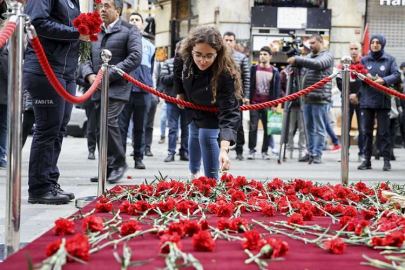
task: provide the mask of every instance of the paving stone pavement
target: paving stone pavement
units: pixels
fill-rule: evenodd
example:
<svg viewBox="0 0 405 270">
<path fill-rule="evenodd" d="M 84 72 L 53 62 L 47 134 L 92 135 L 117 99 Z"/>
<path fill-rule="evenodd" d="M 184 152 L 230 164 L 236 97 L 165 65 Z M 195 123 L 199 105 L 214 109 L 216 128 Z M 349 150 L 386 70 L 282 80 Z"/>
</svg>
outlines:
<svg viewBox="0 0 405 270">
<path fill-rule="evenodd" d="M 230 155 L 232 164 L 230 173 L 237 175 L 244 175 L 249 179 L 264 180 L 276 177 L 286 180 L 298 178 L 326 183 L 326 182 L 339 183 L 340 179 L 340 153 L 324 153 L 323 164 L 318 165 L 296 162 L 297 150 L 295 154 L 295 158 L 279 165 L 276 156 L 272 156 L 270 161 L 259 158 L 252 160 L 237 161 L 235 152 L 231 150 Z M 90 177 L 97 175 L 98 160 L 87 160 L 87 139 L 67 137 L 64 141 L 61 155 L 58 164 L 61 172 L 60 183 L 64 189 L 75 193 L 76 197 L 95 196 L 98 184 L 89 182 Z M 29 138 L 23 150 L 22 175 L 22 202 L 21 225 L 21 243 L 30 242 L 51 228 L 57 218 L 69 216 L 76 211 L 74 202 L 64 205 L 50 205 L 28 204 L 27 180 L 29 153 L 31 138 Z M 164 176 L 179 180 L 187 180 L 188 172 L 188 163 L 180 160 L 176 155 L 176 161 L 168 163 L 162 162 L 167 154 L 167 139 L 165 144 L 158 144 L 160 133 L 159 128 L 155 128 L 154 141 L 152 147 L 153 157 L 145 157 L 144 162 L 147 170 L 135 170 L 133 159 L 127 153 L 127 161 L 129 168 L 124 179 L 118 184 L 129 184 L 140 183 L 145 179 L 152 180 L 160 173 Z M 398 183 L 404 182 L 405 170 L 405 149 L 394 149 L 398 160 L 392 162 L 392 172 L 382 172 L 383 161 L 372 161 L 373 170 L 365 171 L 358 171 L 357 152 L 356 146 L 351 148 L 349 182 L 364 181 L 368 183 L 382 181 L 390 181 Z M 0 244 L 4 243 L 5 219 L 5 202 L 6 188 L 5 183 L 6 171 L 0 171 L 0 220 Z M 260 149 L 262 134 L 259 132 L 259 143 L 257 149 Z M 245 159 L 248 151 L 246 143 L 245 148 Z M 107 183 L 107 189 L 114 186 Z M 280 137 L 276 136 L 276 143 Z M 244 137 L 248 139 L 248 133 Z"/>
</svg>

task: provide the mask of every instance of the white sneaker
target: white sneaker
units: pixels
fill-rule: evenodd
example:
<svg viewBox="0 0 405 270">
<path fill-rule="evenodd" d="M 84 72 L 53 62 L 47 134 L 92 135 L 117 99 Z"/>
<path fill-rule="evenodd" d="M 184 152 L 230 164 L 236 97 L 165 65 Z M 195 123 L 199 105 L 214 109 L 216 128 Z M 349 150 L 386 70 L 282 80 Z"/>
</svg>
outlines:
<svg viewBox="0 0 405 270">
<path fill-rule="evenodd" d="M 253 150 L 249 150 L 249 152 L 247 156 L 247 159 L 250 160 L 254 160 L 255 156 L 254 158 L 255 154 L 255 151 Z"/>
<path fill-rule="evenodd" d="M 262 152 L 261 154 L 263 159 L 266 160 L 270 160 L 270 157 L 267 152 Z"/>
<path fill-rule="evenodd" d="M 275 148 L 271 150 L 272 154 L 277 155 L 279 154 L 279 150 Z"/>
<path fill-rule="evenodd" d="M 189 181 L 191 181 L 195 179 L 197 179 L 201 176 L 202 176 L 201 170 L 198 171 L 198 172 L 194 174 L 190 172 L 188 176 Z"/>
</svg>

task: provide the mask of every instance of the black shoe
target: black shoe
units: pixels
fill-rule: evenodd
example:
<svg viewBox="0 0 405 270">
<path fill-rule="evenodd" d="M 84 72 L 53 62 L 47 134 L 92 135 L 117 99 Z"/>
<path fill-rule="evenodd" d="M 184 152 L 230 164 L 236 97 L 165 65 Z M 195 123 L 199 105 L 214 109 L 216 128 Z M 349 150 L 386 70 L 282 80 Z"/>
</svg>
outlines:
<svg viewBox="0 0 405 270">
<path fill-rule="evenodd" d="M 309 156 L 307 153 L 306 155 L 299 158 L 298 161 L 301 162 L 309 162 L 310 157 Z"/>
<path fill-rule="evenodd" d="M 372 169 L 371 165 L 371 161 L 366 160 L 362 162 L 361 165 L 358 166 L 358 170 L 365 170 Z"/>
<path fill-rule="evenodd" d="M 53 190 L 47 191 L 47 192 L 39 196 L 29 196 L 28 201 L 29 203 L 34 204 L 52 204 L 57 205 L 62 204 L 66 204 L 70 202 L 70 198 L 66 195 L 64 195 L 58 192 L 59 191 L 55 189 Z"/>
<path fill-rule="evenodd" d="M 98 176 L 93 176 L 95 177 L 91 177 L 90 180 L 92 182 L 98 182 Z M 112 171 L 112 170 L 111 168 L 107 168 L 107 179 L 108 179 Z"/>
<path fill-rule="evenodd" d="M 184 153 L 180 155 L 180 160 L 183 161 L 189 161 L 189 157 L 187 152 Z"/>
<path fill-rule="evenodd" d="M 141 158 L 137 158 L 136 160 L 135 158 L 135 169 L 146 169 L 146 167 L 143 163 Z"/>
<path fill-rule="evenodd" d="M 396 161 L 396 158 L 394 154 L 391 154 L 390 160 L 392 161 Z"/>
<path fill-rule="evenodd" d="M 70 192 L 66 192 L 62 189 L 61 188 L 59 184 L 57 182 L 54 186 L 54 187 L 60 194 L 68 196 L 70 200 L 72 200 L 76 197 L 75 196 L 74 194 Z"/>
<path fill-rule="evenodd" d="M 171 162 L 175 161 L 174 154 L 168 154 L 168 155 L 164 160 L 164 162 Z"/>
<path fill-rule="evenodd" d="M 316 164 L 321 164 L 322 163 L 322 159 L 320 155 L 317 155 L 313 156 L 313 163 Z"/>
<path fill-rule="evenodd" d="M 95 160 L 95 157 L 94 152 L 89 152 L 88 157 L 89 160 Z"/>
<path fill-rule="evenodd" d="M 236 156 L 236 160 L 238 160 L 242 161 L 244 158 L 242 154 L 237 154 Z"/>
<path fill-rule="evenodd" d="M 391 166 L 389 161 L 384 161 L 383 171 L 390 171 L 391 170 Z"/>
<path fill-rule="evenodd" d="M 126 163 L 123 167 L 115 168 L 112 171 L 110 175 L 107 180 L 110 183 L 115 183 L 119 181 L 122 178 L 128 167 Z"/>
<path fill-rule="evenodd" d="M 146 149 L 145 152 L 145 156 L 147 156 L 152 157 L 153 155 L 150 149 Z"/>
</svg>

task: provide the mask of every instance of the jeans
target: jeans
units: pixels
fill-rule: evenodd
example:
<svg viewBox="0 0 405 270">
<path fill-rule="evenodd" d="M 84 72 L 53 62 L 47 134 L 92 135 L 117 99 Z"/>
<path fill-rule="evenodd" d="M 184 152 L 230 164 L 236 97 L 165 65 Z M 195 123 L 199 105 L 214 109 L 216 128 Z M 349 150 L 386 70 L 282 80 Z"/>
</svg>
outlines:
<svg viewBox="0 0 405 270">
<path fill-rule="evenodd" d="M 176 148 L 179 126 L 179 121 L 181 128 L 181 140 L 180 155 L 183 155 L 188 152 L 188 142 L 189 136 L 188 123 L 187 114 L 185 109 L 181 109 L 175 104 L 171 103 L 167 103 L 167 115 L 169 127 L 168 142 L 168 150 L 169 154 L 176 154 Z"/>
<path fill-rule="evenodd" d="M 201 164 L 201 159 L 202 157 L 204 168 L 204 174 L 209 178 L 218 179 L 219 161 L 219 146 L 217 141 L 219 133 L 219 129 L 213 129 L 197 128 L 192 121 L 189 126 L 189 168 L 191 173 L 196 174 L 200 170 Z"/>
<path fill-rule="evenodd" d="M 377 129 L 377 133 L 381 140 L 380 146 L 380 150 L 383 157 L 384 157 L 384 161 L 390 161 L 391 155 L 391 147 L 390 124 L 390 120 L 389 115 L 390 109 L 380 109 L 362 108 L 361 111 L 362 118 L 364 122 L 365 131 L 364 135 L 365 153 L 365 158 L 367 161 L 371 161 L 372 151 L 373 137 L 374 121 L 376 115 L 378 124 Z"/>
<path fill-rule="evenodd" d="M 161 110 L 161 136 L 162 138 L 165 137 L 166 131 L 166 122 L 168 121 L 167 110 L 167 103 L 165 102 L 163 102 Z"/>
<path fill-rule="evenodd" d="M 58 160 L 61 150 L 63 139 L 67 132 L 67 125 L 70 119 L 72 109 L 73 105 L 59 96 L 45 76 L 28 73 L 24 73 L 24 83 L 32 98 L 35 117 L 35 129 L 32 141 L 30 156 L 28 177 L 29 191 L 30 196 L 39 196 L 48 191 L 54 189 L 54 184 L 56 184 L 60 175 L 57 165 Z M 73 96 L 76 91 L 76 86 L 75 79 L 67 79 L 57 78 L 62 86 Z"/>
<path fill-rule="evenodd" d="M 7 137 L 7 105 L 0 104 L 0 150 L 0 162 L 3 161 L 4 163 L 6 155 Z"/>
<path fill-rule="evenodd" d="M 138 158 L 142 159 L 145 151 L 145 129 L 148 116 L 148 112 L 150 105 L 150 94 L 146 94 L 134 92 L 132 92 L 130 96 L 130 100 L 126 103 L 124 108 L 119 118 L 119 124 L 121 131 L 122 140 L 122 144 L 124 148 L 124 153 L 126 150 L 126 139 L 128 131 L 130 120 L 132 115 L 133 131 L 131 132 L 133 140 L 132 140 L 134 151 L 134 159 Z"/>
<path fill-rule="evenodd" d="M 307 127 L 308 137 L 308 149 L 312 155 L 317 155 L 321 156 L 324 144 L 326 137 L 326 130 L 325 115 L 327 111 L 327 104 L 304 104 L 303 107 L 305 122 Z"/>
<path fill-rule="evenodd" d="M 329 135 L 332 141 L 333 145 L 338 145 L 340 144 L 338 138 L 335 133 L 331 125 L 330 124 L 328 113 L 331 107 L 331 106 L 330 102 L 327 106 L 327 110 L 325 114 L 325 125 L 327 134 Z M 325 139 L 325 145 L 327 145 L 327 141 Z"/>
<path fill-rule="evenodd" d="M 264 108 L 266 109 L 254 110 L 250 111 L 250 115 L 249 136 L 249 147 L 250 151 L 255 150 L 255 148 L 257 144 L 257 138 L 258 124 L 259 120 L 261 120 L 263 127 L 264 131 L 263 138 L 262 150 L 260 151 L 267 153 L 270 143 L 270 138 L 271 136 L 267 134 L 267 121 L 269 108 Z M 274 141 L 273 143 L 273 148 L 274 146 Z"/>
</svg>

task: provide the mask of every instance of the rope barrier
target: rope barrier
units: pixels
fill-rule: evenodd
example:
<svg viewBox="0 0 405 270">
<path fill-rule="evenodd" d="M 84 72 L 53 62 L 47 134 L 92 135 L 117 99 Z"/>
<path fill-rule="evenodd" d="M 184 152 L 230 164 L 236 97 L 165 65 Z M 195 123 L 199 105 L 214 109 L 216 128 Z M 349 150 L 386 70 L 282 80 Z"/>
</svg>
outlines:
<svg viewBox="0 0 405 270">
<path fill-rule="evenodd" d="M 138 81 L 130 76 L 126 73 L 119 69 L 114 67 L 123 78 L 128 81 L 140 88 L 165 100 L 182 106 L 194 109 L 207 111 L 214 112 L 219 112 L 219 108 L 215 107 L 201 106 L 169 96 L 158 91 Z M 333 77 L 338 74 L 334 74 L 330 76 L 323 79 L 317 83 L 311 86 L 296 93 L 274 100 L 258 104 L 248 105 L 239 107 L 240 111 L 253 110 L 257 110 L 266 108 L 278 105 L 278 104 L 293 100 L 314 90 L 322 86 L 331 81 Z"/>
<path fill-rule="evenodd" d="M 364 76 L 364 78 L 362 78 L 359 76 L 357 76 L 361 79 L 366 83 L 375 88 L 381 91 L 397 97 L 403 100 L 405 100 L 405 94 L 400 93 L 395 90 L 391 89 L 379 84 L 368 78 Z"/>
<path fill-rule="evenodd" d="M 67 92 L 65 88 L 61 85 L 54 73 L 48 61 L 42 46 L 37 36 L 31 39 L 31 43 L 37 56 L 39 62 L 46 76 L 51 84 L 60 96 L 69 102 L 75 104 L 82 103 L 91 97 L 95 91 L 97 91 L 99 85 L 100 85 L 104 71 L 103 66 L 99 71 L 94 82 L 86 93 L 79 97 L 73 96 Z"/>
<path fill-rule="evenodd" d="M 6 43 L 8 39 L 12 36 L 16 29 L 17 25 L 15 22 L 11 21 L 7 21 L 4 26 L 0 31 L 0 48 L 2 48 Z"/>
</svg>

